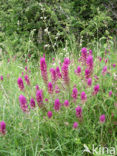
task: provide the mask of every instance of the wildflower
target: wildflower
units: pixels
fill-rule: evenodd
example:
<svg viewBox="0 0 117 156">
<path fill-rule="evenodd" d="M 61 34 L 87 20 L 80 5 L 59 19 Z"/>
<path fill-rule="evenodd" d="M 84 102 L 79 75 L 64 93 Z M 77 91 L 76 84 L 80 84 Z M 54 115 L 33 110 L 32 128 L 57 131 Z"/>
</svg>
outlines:
<svg viewBox="0 0 117 156">
<path fill-rule="evenodd" d="M 85 71 L 85 77 L 87 80 L 90 76 L 90 70 L 87 68 Z"/>
<path fill-rule="evenodd" d="M 28 75 L 25 75 L 24 78 L 28 86 L 29 84 L 30 86 L 30 81 Z"/>
<path fill-rule="evenodd" d="M 53 92 L 53 85 L 50 81 L 48 84 L 48 91 L 51 95 Z"/>
<path fill-rule="evenodd" d="M 45 59 L 45 57 L 44 57 L 40 59 L 40 66 L 41 74 L 45 84 L 47 85 L 48 81 L 47 71 L 47 67 Z"/>
<path fill-rule="evenodd" d="M 57 80 L 57 77 L 56 70 L 53 68 L 50 69 L 51 74 L 51 78 L 53 83 Z"/>
<path fill-rule="evenodd" d="M 105 75 L 107 71 L 107 66 L 104 66 L 102 72 L 103 75 Z"/>
<path fill-rule="evenodd" d="M 83 91 L 81 94 L 81 99 L 82 101 L 86 101 L 87 100 L 87 96 L 85 92 Z"/>
<path fill-rule="evenodd" d="M 51 118 L 52 116 L 52 112 L 50 111 L 49 110 L 47 114 L 48 118 Z"/>
<path fill-rule="evenodd" d="M 105 122 L 105 115 L 104 114 L 100 116 L 100 122 L 103 123 Z"/>
<path fill-rule="evenodd" d="M 116 64 L 113 64 L 114 69 L 116 66 Z"/>
<path fill-rule="evenodd" d="M 73 127 L 75 130 L 78 126 L 78 123 L 76 122 L 74 122 Z"/>
<path fill-rule="evenodd" d="M 99 59 L 100 63 L 102 59 L 100 56 Z"/>
<path fill-rule="evenodd" d="M 22 89 L 23 91 L 24 87 L 23 81 L 21 77 L 19 77 L 17 81 L 18 85 L 21 91 Z"/>
<path fill-rule="evenodd" d="M 83 63 L 86 63 L 87 55 L 87 50 L 84 46 L 81 50 L 82 59 Z"/>
<path fill-rule="evenodd" d="M 6 131 L 6 123 L 3 121 L 1 121 L 0 124 L 0 133 L 4 135 L 5 135 Z"/>
<path fill-rule="evenodd" d="M 80 75 L 81 71 L 81 67 L 79 65 L 75 71 L 76 74 L 79 75 Z"/>
<path fill-rule="evenodd" d="M 26 67 L 28 66 L 25 66 L 25 70 L 26 72 L 28 68 Z"/>
<path fill-rule="evenodd" d="M 78 107 L 76 107 L 75 111 L 76 109 L 76 117 L 81 118 L 82 116 L 82 109 L 79 105 Z"/>
<path fill-rule="evenodd" d="M 112 94 L 112 91 L 109 91 L 109 96 L 113 95 Z"/>
<path fill-rule="evenodd" d="M 36 91 L 39 90 L 39 86 L 37 84 L 35 87 Z"/>
<path fill-rule="evenodd" d="M 78 91 L 77 88 L 73 88 L 72 92 L 72 96 L 74 99 L 75 100 L 76 100 L 78 95 Z"/>
<path fill-rule="evenodd" d="M 1 81 L 3 81 L 3 75 L 0 76 Z"/>
<path fill-rule="evenodd" d="M 35 102 L 33 98 L 30 99 L 30 104 L 31 108 L 34 108 L 35 106 Z"/>
<path fill-rule="evenodd" d="M 105 59 L 105 65 L 108 61 L 108 59 Z"/>
<path fill-rule="evenodd" d="M 91 55 L 89 55 L 87 59 L 87 65 L 91 75 L 92 72 L 93 70 L 93 56 Z"/>
<path fill-rule="evenodd" d="M 48 102 L 48 99 L 46 97 L 45 101 Z"/>
<path fill-rule="evenodd" d="M 41 107 L 43 104 L 43 94 L 42 90 L 37 90 L 36 95 L 36 99 L 39 107 Z"/>
<path fill-rule="evenodd" d="M 57 84 L 55 87 L 55 93 L 60 93 L 60 89 Z"/>
<path fill-rule="evenodd" d="M 92 50 L 90 48 L 89 53 L 91 56 L 92 54 Z"/>
<path fill-rule="evenodd" d="M 57 65 L 56 70 L 57 78 L 61 78 L 62 76 L 60 72 L 60 70 L 58 66 Z"/>
<path fill-rule="evenodd" d="M 26 98 L 22 95 L 20 95 L 19 98 L 20 106 L 23 112 L 27 112 L 28 110 L 27 102 Z"/>
<path fill-rule="evenodd" d="M 66 85 L 69 86 L 69 77 L 68 64 L 63 63 L 62 68 L 62 77 Z"/>
<path fill-rule="evenodd" d="M 100 86 L 99 88 L 99 84 L 98 84 L 94 86 L 94 95 L 95 95 L 99 92 Z"/>
<path fill-rule="evenodd" d="M 92 84 L 92 79 L 90 78 L 88 78 L 87 83 L 88 86 L 91 86 Z"/>
<path fill-rule="evenodd" d="M 57 111 L 59 111 L 61 106 L 59 99 L 56 99 L 54 105 L 54 109 Z"/>
<path fill-rule="evenodd" d="M 69 101 L 67 100 L 64 101 L 64 106 L 68 107 L 69 105 Z"/>
<path fill-rule="evenodd" d="M 70 62 L 69 58 L 65 58 L 64 60 L 64 64 L 69 65 L 70 63 Z"/>
</svg>

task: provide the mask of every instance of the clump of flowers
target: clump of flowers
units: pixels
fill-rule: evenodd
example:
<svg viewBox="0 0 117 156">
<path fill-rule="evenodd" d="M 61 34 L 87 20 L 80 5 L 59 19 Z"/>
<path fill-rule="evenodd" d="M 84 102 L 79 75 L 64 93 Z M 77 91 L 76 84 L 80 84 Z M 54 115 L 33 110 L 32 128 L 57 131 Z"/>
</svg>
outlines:
<svg viewBox="0 0 117 156">
<path fill-rule="evenodd" d="M 1 121 L 0 124 L 0 133 L 3 135 L 7 134 L 6 133 L 6 123 L 3 121 Z"/>
<path fill-rule="evenodd" d="M 41 90 L 37 90 L 36 95 L 36 99 L 39 107 L 42 107 L 43 105 L 43 91 Z"/>
<path fill-rule="evenodd" d="M 3 75 L 0 76 L 1 81 L 3 81 Z"/>
<path fill-rule="evenodd" d="M 56 99 L 54 105 L 54 109 L 57 111 L 59 111 L 61 106 L 61 104 L 59 100 L 60 99 Z"/>
<path fill-rule="evenodd" d="M 19 77 L 17 81 L 18 87 L 21 89 L 19 90 L 24 90 L 24 85 L 23 81 L 21 77 Z"/>
<path fill-rule="evenodd" d="M 20 95 L 19 98 L 20 106 L 23 112 L 28 112 L 28 108 L 27 101 L 25 97 L 26 96 Z"/>
<path fill-rule="evenodd" d="M 59 67 L 57 65 L 56 70 L 57 78 L 60 79 L 58 78 L 62 78 L 62 77 Z"/>
<path fill-rule="evenodd" d="M 47 65 L 45 59 L 45 57 L 44 57 L 40 59 L 40 66 L 41 74 L 45 84 L 47 85 L 48 84 L 48 80 L 47 69 Z"/>
<path fill-rule="evenodd" d="M 87 80 L 90 76 L 90 70 L 87 68 L 85 71 L 85 77 Z"/>
</svg>

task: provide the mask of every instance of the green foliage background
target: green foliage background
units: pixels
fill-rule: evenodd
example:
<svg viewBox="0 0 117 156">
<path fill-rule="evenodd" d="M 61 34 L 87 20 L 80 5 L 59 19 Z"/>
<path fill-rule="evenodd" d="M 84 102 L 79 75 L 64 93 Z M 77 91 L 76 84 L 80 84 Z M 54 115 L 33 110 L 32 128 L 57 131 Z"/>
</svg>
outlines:
<svg viewBox="0 0 117 156">
<path fill-rule="evenodd" d="M 47 53 L 51 53 L 59 51 L 58 49 L 65 47 L 66 43 L 69 45 L 75 43 L 76 47 L 84 46 L 88 43 L 98 39 L 105 36 L 105 37 L 112 36 L 115 32 L 117 27 L 116 16 L 116 10 L 117 6 L 116 1 L 112 0 L 113 7 L 109 4 L 108 0 L 97 0 L 99 1 L 91 0 L 82 0 L 84 1 L 76 0 L 44 0 L 45 1 L 39 0 L 0 0 L 0 37 L 1 47 L 5 49 L 6 52 L 10 53 L 10 55 L 17 53 L 18 56 L 28 57 L 31 53 L 32 58 L 36 57 L 44 52 Z"/>
</svg>

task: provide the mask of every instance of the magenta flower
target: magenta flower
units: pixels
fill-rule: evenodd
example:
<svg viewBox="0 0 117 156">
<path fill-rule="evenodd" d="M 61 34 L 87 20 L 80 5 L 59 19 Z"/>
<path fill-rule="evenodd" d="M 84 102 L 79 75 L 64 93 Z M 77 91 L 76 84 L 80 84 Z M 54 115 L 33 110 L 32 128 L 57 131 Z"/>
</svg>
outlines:
<svg viewBox="0 0 117 156">
<path fill-rule="evenodd" d="M 78 126 L 78 123 L 76 122 L 74 122 L 73 127 L 75 130 Z"/>
<path fill-rule="evenodd" d="M 99 92 L 100 86 L 99 88 L 99 84 L 98 84 L 94 86 L 94 95 L 95 95 Z"/>
<path fill-rule="evenodd" d="M 67 100 L 64 101 L 64 106 L 68 107 L 69 105 L 69 101 Z"/>
<path fill-rule="evenodd" d="M 102 59 L 100 56 L 99 59 L 100 63 Z"/>
<path fill-rule="evenodd" d="M 48 83 L 47 68 L 47 65 L 45 59 L 45 57 L 44 57 L 40 59 L 40 68 L 42 77 L 45 84 L 47 85 Z"/>
<path fill-rule="evenodd" d="M 28 112 L 27 100 L 26 99 L 23 95 L 20 95 L 19 98 L 20 106 L 23 112 Z"/>
<path fill-rule="evenodd" d="M 58 66 L 57 65 L 56 70 L 57 78 L 61 78 L 62 76 L 60 72 L 60 70 Z"/>
<path fill-rule="evenodd" d="M 79 65 L 75 71 L 76 74 L 79 75 L 80 75 L 81 71 L 81 67 Z"/>
<path fill-rule="evenodd" d="M 60 89 L 57 84 L 55 87 L 55 93 L 60 93 Z"/>
<path fill-rule="evenodd" d="M 89 53 L 91 56 L 92 54 L 92 50 L 90 48 Z"/>
<path fill-rule="evenodd" d="M 50 69 L 51 75 L 51 77 L 53 84 L 56 80 L 57 82 L 57 77 L 56 70 L 53 68 Z"/>
<path fill-rule="evenodd" d="M 25 66 L 25 70 L 26 72 L 28 68 L 26 67 L 28 66 Z"/>
<path fill-rule="evenodd" d="M 76 100 L 78 95 L 78 91 L 77 88 L 73 88 L 72 92 L 72 96 L 74 100 Z"/>
<path fill-rule="evenodd" d="M 104 66 L 102 72 L 102 73 L 104 76 L 107 72 L 107 66 Z"/>
<path fill-rule="evenodd" d="M 86 63 L 87 55 L 87 50 L 84 46 L 81 50 L 81 54 L 83 63 Z"/>
<path fill-rule="evenodd" d="M 90 76 L 90 70 L 87 68 L 85 71 L 85 77 L 87 80 Z"/>
<path fill-rule="evenodd" d="M 39 90 L 39 86 L 37 84 L 35 87 L 37 93 L 37 90 Z"/>
<path fill-rule="evenodd" d="M 93 71 L 93 56 L 91 55 L 89 55 L 87 59 L 87 66 L 90 72 L 90 75 Z"/>
<path fill-rule="evenodd" d="M 41 90 L 37 90 L 36 95 L 36 99 L 39 107 L 41 107 L 43 104 L 43 91 Z"/>
<path fill-rule="evenodd" d="M 103 123 L 105 122 L 105 115 L 104 114 L 100 116 L 100 122 Z"/>
<path fill-rule="evenodd" d="M 92 84 L 92 79 L 90 78 L 88 78 L 87 83 L 88 86 L 91 86 Z"/>
<path fill-rule="evenodd" d="M 18 87 L 21 89 L 19 90 L 24 90 L 24 86 L 23 81 L 21 77 L 19 77 L 17 81 Z"/>
<path fill-rule="evenodd" d="M 48 84 L 48 91 L 51 95 L 53 92 L 53 85 L 50 81 Z"/>
<path fill-rule="evenodd" d="M 0 76 L 1 81 L 3 81 L 3 75 Z"/>
<path fill-rule="evenodd" d="M 105 59 L 105 65 L 108 61 L 108 59 Z"/>
<path fill-rule="evenodd" d="M 4 135 L 6 134 L 6 123 L 3 121 L 1 121 L 0 124 L 0 133 Z"/>
<path fill-rule="evenodd" d="M 69 85 L 69 75 L 68 64 L 63 63 L 62 68 L 62 77 L 64 81 L 64 82 L 68 87 Z"/>
<path fill-rule="evenodd" d="M 85 92 L 83 91 L 81 94 L 81 99 L 82 101 L 86 101 L 87 100 L 87 96 Z"/>
<path fill-rule="evenodd" d="M 35 102 L 33 98 L 30 99 L 30 104 L 31 108 L 35 108 L 36 104 L 35 106 Z"/>
<path fill-rule="evenodd" d="M 70 62 L 69 58 L 64 58 L 64 64 L 69 65 L 70 63 Z"/>
<path fill-rule="evenodd" d="M 30 81 L 28 75 L 25 75 L 24 78 L 28 86 L 29 84 L 30 86 Z"/>
<path fill-rule="evenodd" d="M 112 94 L 112 91 L 109 91 L 109 96 L 113 95 Z"/>
<path fill-rule="evenodd" d="M 52 116 L 52 112 L 50 111 L 49 110 L 47 114 L 48 118 L 51 118 Z"/>
<path fill-rule="evenodd" d="M 114 69 L 116 66 L 116 64 L 113 64 Z"/>
<path fill-rule="evenodd" d="M 82 116 L 82 109 L 79 105 L 78 107 L 76 107 L 75 111 L 76 109 L 76 117 L 81 118 Z"/>
<path fill-rule="evenodd" d="M 57 111 L 59 111 L 61 106 L 59 99 L 56 99 L 54 105 L 54 109 Z"/>
</svg>

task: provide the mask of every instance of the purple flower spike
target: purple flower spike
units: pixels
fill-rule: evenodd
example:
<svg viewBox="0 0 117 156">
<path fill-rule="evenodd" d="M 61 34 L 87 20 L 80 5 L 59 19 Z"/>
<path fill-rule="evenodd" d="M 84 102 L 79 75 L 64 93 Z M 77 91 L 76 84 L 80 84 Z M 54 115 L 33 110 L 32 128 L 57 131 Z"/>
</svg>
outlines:
<svg viewBox="0 0 117 156">
<path fill-rule="evenodd" d="M 21 77 L 19 77 L 17 81 L 18 87 L 19 85 L 20 90 L 24 90 L 24 86 L 23 81 Z"/>
<path fill-rule="evenodd" d="M 57 111 L 59 111 L 61 106 L 59 99 L 56 99 L 54 105 L 54 109 Z"/>
<path fill-rule="evenodd" d="M 28 112 L 27 100 L 26 99 L 23 95 L 20 95 L 19 98 L 20 106 L 23 112 Z"/>
<path fill-rule="evenodd" d="M 6 134 L 6 123 L 3 121 L 1 121 L 0 124 L 0 133 L 4 135 Z"/>
<path fill-rule="evenodd" d="M 75 130 L 78 126 L 78 123 L 76 122 L 74 122 L 73 127 Z"/>
<path fill-rule="evenodd" d="M 52 116 L 52 112 L 50 111 L 49 110 L 47 114 L 48 118 L 51 118 Z"/>
<path fill-rule="evenodd" d="M 64 106 L 68 107 L 69 105 L 69 101 L 67 100 L 64 101 Z"/>
<path fill-rule="evenodd" d="M 32 109 L 35 108 L 35 102 L 33 98 L 31 98 L 30 103 L 30 105 Z"/>
<path fill-rule="evenodd" d="M 100 122 L 103 123 L 105 122 L 105 115 L 104 114 L 100 116 Z"/>
</svg>

